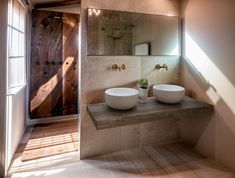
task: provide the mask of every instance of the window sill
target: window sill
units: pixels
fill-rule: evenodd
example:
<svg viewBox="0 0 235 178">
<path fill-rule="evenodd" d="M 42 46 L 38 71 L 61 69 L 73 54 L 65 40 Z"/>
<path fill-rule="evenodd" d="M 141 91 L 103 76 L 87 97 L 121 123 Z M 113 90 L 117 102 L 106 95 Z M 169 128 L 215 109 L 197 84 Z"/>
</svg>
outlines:
<svg viewBox="0 0 235 178">
<path fill-rule="evenodd" d="M 7 91 L 7 96 L 15 95 L 25 88 L 26 86 L 26 84 L 23 85 L 18 87 L 16 87 L 12 88 Z"/>
</svg>

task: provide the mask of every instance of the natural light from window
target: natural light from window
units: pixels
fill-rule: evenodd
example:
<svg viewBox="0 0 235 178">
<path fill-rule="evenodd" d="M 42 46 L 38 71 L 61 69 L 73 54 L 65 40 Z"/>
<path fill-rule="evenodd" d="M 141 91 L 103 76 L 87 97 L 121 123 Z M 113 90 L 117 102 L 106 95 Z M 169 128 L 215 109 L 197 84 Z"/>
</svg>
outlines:
<svg viewBox="0 0 235 178">
<path fill-rule="evenodd" d="M 25 85 L 26 81 L 26 70 L 25 43 L 25 9 L 22 3 L 17 0 L 9 0 L 8 8 L 9 6 L 8 15 L 8 58 L 7 62 L 8 70 L 7 81 L 8 91 L 17 87 L 21 87 Z"/>
<path fill-rule="evenodd" d="M 216 90 L 217 94 L 221 97 L 235 115 L 235 107 L 234 109 L 235 103 L 235 95 L 231 95 L 231 93 L 235 93 L 235 88 L 231 82 L 223 73 L 213 62 L 209 57 L 199 46 L 187 32 L 185 35 L 185 55 L 187 58 L 191 63 L 211 85 L 213 85 Z M 211 98 L 212 101 L 217 102 L 218 100 L 218 96 L 215 98 Z M 209 97 L 213 95 L 211 95 L 211 90 L 208 90 L 206 94 L 210 94 Z"/>
</svg>

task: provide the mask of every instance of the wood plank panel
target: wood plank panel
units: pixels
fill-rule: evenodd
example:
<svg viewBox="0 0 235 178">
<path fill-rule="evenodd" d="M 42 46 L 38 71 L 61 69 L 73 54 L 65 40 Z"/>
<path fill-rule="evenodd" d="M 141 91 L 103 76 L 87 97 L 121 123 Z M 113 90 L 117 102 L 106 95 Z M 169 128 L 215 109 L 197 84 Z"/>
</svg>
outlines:
<svg viewBox="0 0 235 178">
<path fill-rule="evenodd" d="M 34 8 L 39 8 L 37 9 L 43 8 L 47 8 L 65 6 L 75 5 L 79 5 L 81 1 L 79 0 L 68 0 L 62 1 L 61 0 L 54 2 L 40 3 L 36 3 Z"/>
<path fill-rule="evenodd" d="M 26 161 L 33 160 L 45 157 L 48 157 L 60 154 L 76 151 L 78 150 L 79 143 L 78 132 L 78 122 L 79 121 L 76 120 L 72 121 L 67 121 L 55 123 L 43 124 L 38 124 L 33 127 L 31 134 L 25 146 L 23 147 L 19 147 L 20 150 L 23 151 L 22 156 L 22 161 Z"/>
<path fill-rule="evenodd" d="M 46 90 L 51 90 L 50 76 L 49 57 L 50 41 L 47 39 L 50 39 L 50 32 L 51 28 L 50 27 L 51 20 L 49 17 L 51 12 L 44 11 L 40 11 L 32 10 L 32 30 L 31 45 L 31 49 L 30 84 L 30 118 L 41 117 L 47 117 L 51 116 L 51 95 L 50 93 L 45 97 L 43 101 L 41 101 L 41 94 Z"/>
<path fill-rule="evenodd" d="M 66 74 L 63 79 L 63 115 L 71 114 L 73 113 L 77 113 L 78 87 L 78 36 L 78 32 L 79 16 L 76 14 L 63 13 L 64 20 L 63 27 L 63 59 L 64 63 L 68 58 L 73 58 L 73 60 L 70 68 Z"/>
<path fill-rule="evenodd" d="M 32 16 L 32 37 L 31 60 L 30 95 L 30 118 L 39 118 L 64 115 L 77 114 L 78 90 L 78 69 L 77 65 L 78 57 L 78 40 L 77 42 L 79 15 L 73 14 L 47 11 L 33 10 Z"/>
<path fill-rule="evenodd" d="M 55 75 L 56 76 L 56 80 L 51 80 L 52 92 L 51 90 L 52 96 L 52 101 L 51 99 L 52 106 L 51 116 L 58 116 L 62 115 L 62 105 L 63 99 L 62 90 L 63 86 L 62 79 L 63 81 L 62 70 L 64 69 L 61 69 L 63 65 L 61 65 L 61 62 L 63 62 L 63 13 L 55 12 L 51 12 L 51 21 L 50 28 L 51 26 L 50 44 L 50 54 L 49 58 L 50 64 L 50 74 L 52 79 Z"/>
</svg>

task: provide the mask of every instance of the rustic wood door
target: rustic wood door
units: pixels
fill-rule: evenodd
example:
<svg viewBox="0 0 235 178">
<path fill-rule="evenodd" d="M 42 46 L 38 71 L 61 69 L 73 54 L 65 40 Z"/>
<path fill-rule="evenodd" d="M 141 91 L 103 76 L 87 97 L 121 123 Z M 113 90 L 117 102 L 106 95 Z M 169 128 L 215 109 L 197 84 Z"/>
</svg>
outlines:
<svg viewBox="0 0 235 178">
<path fill-rule="evenodd" d="M 32 15 L 32 31 L 31 54 L 30 77 L 30 118 L 41 118 L 74 114 L 77 114 L 78 90 L 78 32 L 79 16 L 76 14 L 63 13 L 37 10 L 33 10 Z"/>
</svg>

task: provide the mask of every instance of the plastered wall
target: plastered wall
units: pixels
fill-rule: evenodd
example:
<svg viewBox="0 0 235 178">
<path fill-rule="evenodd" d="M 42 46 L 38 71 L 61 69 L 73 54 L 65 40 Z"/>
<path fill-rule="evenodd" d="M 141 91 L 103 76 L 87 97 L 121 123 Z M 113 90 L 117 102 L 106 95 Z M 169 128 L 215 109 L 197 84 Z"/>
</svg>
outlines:
<svg viewBox="0 0 235 178">
<path fill-rule="evenodd" d="M 11 161 L 18 146 L 20 142 L 26 128 L 26 107 L 25 109 L 26 103 L 26 91 L 25 87 L 24 87 L 17 93 L 13 95 L 8 95 L 7 98 L 7 125 L 7 129 L 6 154 L 6 163 L 7 169 L 10 165 Z"/>
<path fill-rule="evenodd" d="M 145 77 L 151 80 L 152 84 L 160 82 L 171 83 L 179 83 L 180 79 L 180 61 L 179 57 L 166 57 L 162 56 L 156 57 L 117 56 L 86 56 L 87 18 L 87 8 L 98 8 L 134 12 L 138 12 L 163 15 L 179 15 L 179 1 L 177 0 L 122 0 L 105 0 L 101 1 L 97 0 L 83 0 L 81 4 L 81 11 L 80 42 L 81 46 L 80 57 L 80 106 L 81 112 L 80 116 L 81 120 L 81 159 L 93 156 L 131 148 L 143 146 L 143 145 L 163 142 L 169 140 L 174 140 L 178 139 L 180 135 L 179 124 L 178 120 L 158 121 L 150 123 L 136 125 L 102 130 L 96 130 L 86 110 L 87 104 L 100 102 L 104 102 L 104 90 L 111 87 L 124 86 L 135 87 L 138 79 Z M 162 62 L 169 64 L 169 72 L 161 71 L 161 72 L 154 70 L 154 66 L 158 63 L 164 63 Z M 114 64 L 127 64 L 127 70 L 120 72 L 113 71 L 110 67 Z"/>
<path fill-rule="evenodd" d="M 182 121 L 182 139 L 196 145 L 196 149 L 202 153 L 210 156 L 216 160 L 224 164 L 233 170 L 235 170 L 235 156 L 234 152 L 235 148 L 235 77 L 235 72 L 234 68 L 235 64 L 234 56 L 235 46 L 235 23 L 234 19 L 235 15 L 235 0 L 182 0 L 182 13 L 184 24 L 184 60 L 182 60 L 182 84 L 186 87 L 187 92 L 197 99 L 214 104 L 215 112 L 213 116 L 195 116 L 195 119 Z"/>
</svg>

